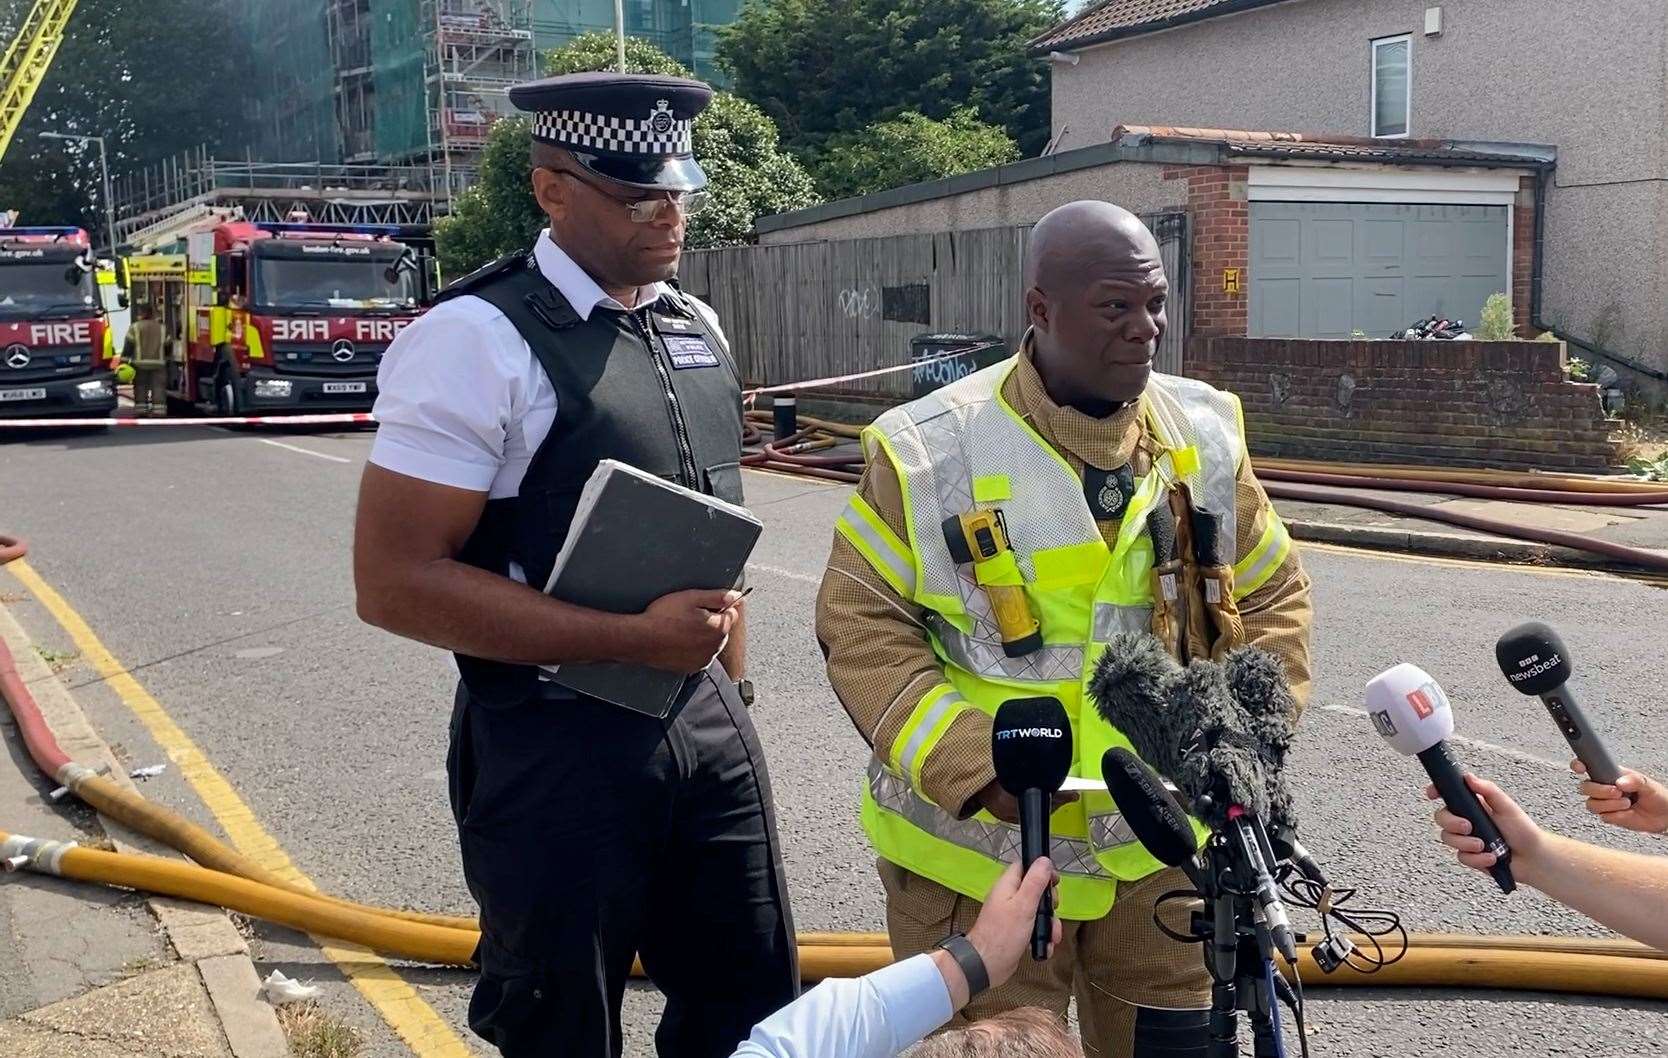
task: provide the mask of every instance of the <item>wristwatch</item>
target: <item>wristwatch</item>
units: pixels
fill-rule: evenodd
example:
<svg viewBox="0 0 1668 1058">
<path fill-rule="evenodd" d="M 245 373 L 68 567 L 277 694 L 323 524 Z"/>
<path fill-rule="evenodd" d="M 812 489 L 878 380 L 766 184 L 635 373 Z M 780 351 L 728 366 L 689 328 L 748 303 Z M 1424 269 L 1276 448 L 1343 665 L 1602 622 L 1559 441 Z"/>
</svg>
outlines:
<svg viewBox="0 0 1668 1058">
<path fill-rule="evenodd" d="M 964 933 L 955 932 L 935 946 L 951 955 L 963 973 L 969 988 L 969 998 L 979 995 L 990 987 L 989 975 L 983 959 Z"/>
<path fill-rule="evenodd" d="M 756 695 L 753 682 L 749 679 L 744 678 L 734 682 L 738 695 L 745 706 L 749 709 L 753 706 Z"/>
</svg>

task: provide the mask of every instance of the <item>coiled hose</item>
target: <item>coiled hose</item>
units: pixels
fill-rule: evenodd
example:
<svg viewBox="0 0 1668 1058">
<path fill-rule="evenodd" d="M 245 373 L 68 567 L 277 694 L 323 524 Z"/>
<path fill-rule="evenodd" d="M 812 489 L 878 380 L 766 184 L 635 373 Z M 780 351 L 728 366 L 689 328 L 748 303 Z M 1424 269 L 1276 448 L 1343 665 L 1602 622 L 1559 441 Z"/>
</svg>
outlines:
<svg viewBox="0 0 1668 1058">
<path fill-rule="evenodd" d="M 391 956 L 440 965 L 469 966 L 480 935 L 474 919 L 370 907 L 304 889 L 252 863 L 176 813 L 124 789 L 68 759 L 44 719 L 4 642 L 0 642 L 0 693 L 18 725 L 31 757 L 47 774 L 65 785 L 94 808 L 192 857 L 196 864 L 143 855 L 107 852 L 0 832 L 0 865 L 211 904 L 312 934 L 354 943 Z M 1406 956 L 1371 976 L 1348 968 L 1326 975 L 1305 951 L 1297 970 L 1305 986 L 1372 986 L 1495 988 L 1668 999 L 1668 955 L 1631 942 L 1568 938 L 1413 935 Z M 802 978 L 856 977 L 889 964 L 894 958 L 886 935 L 871 933 L 806 933 L 797 935 Z M 22 541 L 0 535 L 0 565 L 22 557 L 28 549 Z"/>
</svg>

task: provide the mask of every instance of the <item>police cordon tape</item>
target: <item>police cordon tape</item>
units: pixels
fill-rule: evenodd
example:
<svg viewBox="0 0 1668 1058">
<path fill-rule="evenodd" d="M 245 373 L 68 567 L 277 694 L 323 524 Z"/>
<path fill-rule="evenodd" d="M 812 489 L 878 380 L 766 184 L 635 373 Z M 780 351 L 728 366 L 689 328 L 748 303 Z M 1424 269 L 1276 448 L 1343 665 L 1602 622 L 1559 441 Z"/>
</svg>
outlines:
<svg viewBox="0 0 1668 1058">
<path fill-rule="evenodd" d="M 169 427 L 251 425 L 286 426 L 367 424 L 375 421 L 370 412 L 258 416 L 214 416 L 145 418 L 128 417 L 0 419 L 0 429 L 44 428 Z M 746 389 L 742 392 L 744 401 L 749 407 L 759 395 L 819 388 L 906 371 L 913 371 L 959 357 L 982 346 L 967 346 L 945 352 L 937 356 L 905 364 L 798 382 Z"/>
</svg>

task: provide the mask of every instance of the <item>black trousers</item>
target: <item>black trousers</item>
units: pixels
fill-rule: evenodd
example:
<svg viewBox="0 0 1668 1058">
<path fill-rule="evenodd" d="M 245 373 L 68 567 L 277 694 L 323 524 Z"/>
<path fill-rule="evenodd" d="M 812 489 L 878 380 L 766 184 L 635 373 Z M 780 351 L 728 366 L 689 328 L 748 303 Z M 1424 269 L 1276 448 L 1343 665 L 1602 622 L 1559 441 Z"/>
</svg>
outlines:
<svg viewBox="0 0 1668 1058">
<path fill-rule="evenodd" d="M 620 1004 L 635 952 L 667 1001 L 655 1042 L 662 1058 L 725 1058 L 759 1021 L 798 995 L 798 962 L 765 762 L 752 723 L 734 687 L 716 663 L 687 683 L 673 712 L 663 721 L 585 697 L 492 708 L 471 702 L 461 685 L 453 715 L 448 768 L 466 881 L 480 908 L 483 937 L 476 954 L 482 973 L 468 1009 L 471 1028 L 507 1056 L 618 1058 L 622 1051 Z"/>
</svg>

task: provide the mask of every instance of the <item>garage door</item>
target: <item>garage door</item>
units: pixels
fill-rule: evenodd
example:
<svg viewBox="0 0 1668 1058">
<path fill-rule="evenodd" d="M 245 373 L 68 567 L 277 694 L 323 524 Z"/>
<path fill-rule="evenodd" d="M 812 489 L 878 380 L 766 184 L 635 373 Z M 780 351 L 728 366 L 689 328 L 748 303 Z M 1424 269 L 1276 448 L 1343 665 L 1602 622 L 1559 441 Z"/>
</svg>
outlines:
<svg viewBox="0 0 1668 1058">
<path fill-rule="evenodd" d="M 1488 295 L 1507 290 L 1507 219 L 1505 206 L 1281 202 L 1251 202 L 1249 331 L 1252 336 L 1347 338 L 1357 329 L 1376 339 L 1432 314 L 1461 319 L 1473 327 Z"/>
</svg>

